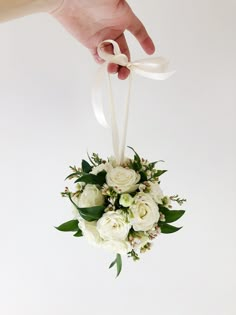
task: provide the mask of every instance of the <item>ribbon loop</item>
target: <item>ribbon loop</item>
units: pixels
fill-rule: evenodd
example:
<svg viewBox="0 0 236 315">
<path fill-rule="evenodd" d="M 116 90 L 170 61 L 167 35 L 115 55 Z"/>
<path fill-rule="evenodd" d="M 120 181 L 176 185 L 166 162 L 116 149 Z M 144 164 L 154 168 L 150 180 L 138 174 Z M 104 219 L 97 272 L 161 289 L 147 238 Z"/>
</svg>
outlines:
<svg viewBox="0 0 236 315">
<path fill-rule="evenodd" d="M 113 146 L 116 160 L 118 164 L 123 164 L 124 158 L 128 121 L 128 116 L 130 99 L 131 83 L 131 76 L 132 72 L 144 77 L 156 80 L 164 80 L 170 77 L 175 71 L 167 72 L 168 68 L 168 61 L 162 57 L 158 57 L 140 60 L 131 62 L 126 55 L 121 53 L 118 43 L 112 40 L 105 40 L 99 44 L 97 49 L 98 55 L 106 62 L 98 71 L 95 81 L 92 93 L 92 102 L 96 118 L 101 125 L 105 127 L 110 126 L 108 125 L 104 114 L 102 98 L 102 90 L 101 85 L 103 81 L 106 69 L 107 63 L 114 63 L 118 65 L 126 67 L 130 70 L 128 94 L 126 102 L 125 115 L 125 122 L 123 130 L 122 146 L 119 148 L 119 136 L 115 112 L 115 108 L 111 86 L 110 77 L 109 78 L 109 87 L 110 101 L 109 99 L 111 118 L 111 123 Z M 111 44 L 113 47 L 113 54 L 109 53 L 103 49 L 107 46 L 104 44 Z"/>
</svg>

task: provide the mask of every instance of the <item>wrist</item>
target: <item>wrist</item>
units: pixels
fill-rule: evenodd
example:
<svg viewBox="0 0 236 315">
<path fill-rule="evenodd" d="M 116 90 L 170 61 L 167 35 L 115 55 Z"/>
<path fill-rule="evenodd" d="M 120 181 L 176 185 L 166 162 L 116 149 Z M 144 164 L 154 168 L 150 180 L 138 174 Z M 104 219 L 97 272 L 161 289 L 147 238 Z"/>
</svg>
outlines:
<svg viewBox="0 0 236 315">
<path fill-rule="evenodd" d="M 13 19 L 40 12 L 49 12 L 59 9 L 64 1 L 65 0 L 0 0 L 0 22 L 4 22 Z"/>
</svg>

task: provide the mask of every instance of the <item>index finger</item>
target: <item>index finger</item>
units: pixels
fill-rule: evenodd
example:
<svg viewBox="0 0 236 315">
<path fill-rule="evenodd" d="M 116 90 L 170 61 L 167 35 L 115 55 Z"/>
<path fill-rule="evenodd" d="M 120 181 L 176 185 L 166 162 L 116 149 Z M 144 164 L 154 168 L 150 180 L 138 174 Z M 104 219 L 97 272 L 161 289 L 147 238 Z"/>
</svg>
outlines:
<svg viewBox="0 0 236 315">
<path fill-rule="evenodd" d="M 138 16 L 133 15 L 133 18 L 131 22 L 128 26 L 127 28 L 136 38 L 139 42 L 142 47 L 147 54 L 153 54 L 155 50 L 155 47 L 153 42 L 146 29 L 142 23 L 137 17 Z"/>
</svg>

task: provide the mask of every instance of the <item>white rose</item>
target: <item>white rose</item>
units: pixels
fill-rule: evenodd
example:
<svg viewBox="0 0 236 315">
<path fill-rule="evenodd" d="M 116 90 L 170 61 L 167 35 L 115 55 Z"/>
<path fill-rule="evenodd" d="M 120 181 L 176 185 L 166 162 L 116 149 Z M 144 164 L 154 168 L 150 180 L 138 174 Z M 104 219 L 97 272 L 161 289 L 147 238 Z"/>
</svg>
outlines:
<svg viewBox="0 0 236 315">
<path fill-rule="evenodd" d="M 157 183 L 155 183 L 149 182 L 150 188 L 150 193 L 151 197 L 155 200 L 156 203 L 162 204 L 162 199 L 164 196 L 164 195 L 161 189 L 159 184 Z"/>
<path fill-rule="evenodd" d="M 151 229 L 153 227 L 154 223 L 158 222 L 160 216 L 159 211 L 159 209 L 157 205 L 150 195 L 145 193 L 138 193 L 134 198 L 134 203 L 131 205 L 130 210 L 130 221 L 133 226 L 134 231 L 147 231 Z"/>
<path fill-rule="evenodd" d="M 80 217 L 79 220 L 79 227 L 82 231 L 83 235 L 87 240 L 90 244 L 98 246 L 102 245 L 103 240 L 101 238 L 97 230 L 97 222 L 95 221 L 89 222 Z"/>
<path fill-rule="evenodd" d="M 109 211 L 102 216 L 97 222 L 97 229 L 101 237 L 105 240 L 123 241 L 127 238 L 130 228 L 130 224 L 126 222 L 126 218 L 122 211 L 118 210 L 116 211 Z"/>
<path fill-rule="evenodd" d="M 97 185 L 87 184 L 78 199 L 78 207 L 81 208 L 85 208 L 90 207 L 103 205 L 104 203 L 104 197 L 101 192 L 96 186 Z"/>
<path fill-rule="evenodd" d="M 135 171 L 131 169 L 127 169 L 120 166 L 116 166 L 118 167 L 113 168 L 107 172 L 106 179 L 108 186 L 111 186 L 116 192 L 121 193 L 128 192 L 132 192 L 136 190 L 138 186 L 137 183 L 138 183 L 140 179 L 140 175 L 135 172 Z"/>
<path fill-rule="evenodd" d="M 132 250 L 129 242 L 127 241 L 117 241 L 111 240 L 109 241 L 103 241 L 102 246 L 105 249 L 107 249 L 113 252 L 121 254 L 125 254 Z"/>
<path fill-rule="evenodd" d="M 106 162 L 107 163 L 103 163 L 97 166 L 93 167 L 92 172 L 91 170 L 90 174 L 98 175 L 97 174 L 103 171 L 109 172 L 107 171 L 109 170 L 113 167 L 112 166 L 111 164 Z"/>
</svg>

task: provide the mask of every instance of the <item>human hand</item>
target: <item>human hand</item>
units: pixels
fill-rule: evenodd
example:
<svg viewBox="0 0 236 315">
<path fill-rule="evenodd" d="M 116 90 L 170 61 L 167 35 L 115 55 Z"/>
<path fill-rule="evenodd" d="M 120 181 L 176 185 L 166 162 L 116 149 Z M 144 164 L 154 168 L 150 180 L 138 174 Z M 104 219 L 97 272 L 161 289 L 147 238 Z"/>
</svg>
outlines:
<svg viewBox="0 0 236 315">
<path fill-rule="evenodd" d="M 141 22 L 135 15 L 128 4 L 125 0 L 64 0 L 60 7 L 51 13 L 75 38 L 90 50 L 96 62 L 101 63 L 103 62 L 97 54 L 97 47 L 100 42 L 107 39 L 114 39 L 119 45 L 122 53 L 124 53 L 130 60 L 130 52 L 123 32 L 128 29 L 136 38 L 146 53 L 151 55 L 155 50 L 154 45 L 144 26 Z M 125 67 L 121 67 L 114 64 L 108 64 L 108 73 L 118 73 L 119 79 L 126 79 L 129 74 L 129 70 Z M 111 44 L 106 47 L 106 51 L 112 51 Z"/>
</svg>

